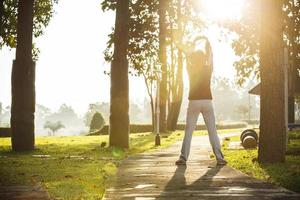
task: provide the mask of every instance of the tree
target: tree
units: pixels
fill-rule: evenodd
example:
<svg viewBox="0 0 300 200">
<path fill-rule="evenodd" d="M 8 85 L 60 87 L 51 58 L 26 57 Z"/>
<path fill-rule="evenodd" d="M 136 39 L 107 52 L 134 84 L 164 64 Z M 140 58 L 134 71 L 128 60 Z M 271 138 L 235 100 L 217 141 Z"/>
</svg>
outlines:
<svg viewBox="0 0 300 200">
<path fill-rule="evenodd" d="M 150 1 L 140 0 L 138 1 L 130 0 L 129 39 L 128 57 L 129 63 L 129 74 L 136 76 L 143 76 L 150 101 L 152 116 L 152 124 L 154 124 L 154 101 L 153 96 L 157 77 L 156 72 L 162 72 L 161 90 L 165 91 L 160 93 L 165 95 L 165 117 L 161 117 L 164 122 L 160 125 L 167 126 L 166 119 L 168 118 L 168 123 L 172 129 L 176 128 L 179 113 L 182 99 L 183 88 L 182 73 L 184 58 L 181 51 L 174 46 L 172 39 L 172 34 L 173 30 L 180 29 L 185 37 L 191 39 L 193 36 L 192 32 L 201 30 L 203 23 L 193 10 L 192 0 L 174 0 L 162 1 L 156 0 Z M 164 56 L 165 68 L 162 65 L 161 59 L 162 45 L 159 45 L 162 40 L 160 26 L 161 19 L 159 15 L 161 12 L 160 6 L 165 6 L 164 11 L 165 31 L 164 35 L 165 39 L 163 47 Z M 109 37 L 108 45 L 104 53 L 106 61 L 112 61 L 112 50 L 114 38 L 114 32 Z M 102 10 L 115 10 L 115 1 L 104 0 L 102 3 Z M 168 127 L 160 127 L 162 131 Z M 171 98 L 166 98 L 169 93 Z"/>
<path fill-rule="evenodd" d="M 232 43 L 232 47 L 239 58 L 234 64 L 237 73 L 236 75 L 238 84 L 242 85 L 246 82 L 247 78 L 255 77 L 258 79 L 260 78 L 259 63 L 259 51 L 260 43 L 259 39 L 261 11 L 260 8 L 260 0 L 253 0 L 246 3 L 243 12 L 243 14 L 240 20 L 236 23 L 232 22 L 227 23 L 222 25 L 237 35 L 236 39 L 234 39 Z M 300 14 L 299 10 L 300 6 L 300 0 L 284 0 L 283 8 L 283 12 L 284 23 L 283 27 L 284 41 L 285 45 L 289 50 L 290 61 L 293 66 L 293 70 L 298 71 L 300 68 L 300 56 L 299 52 L 300 44 L 299 36 L 300 32 Z"/>
<path fill-rule="evenodd" d="M 249 115 L 250 110 L 248 105 L 242 104 L 238 105 L 236 108 L 236 112 L 243 117 L 243 120 L 246 120 Z"/>
<path fill-rule="evenodd" d="M 159 27 L 158 22 L 158 0 L 151 1 L 130 1 L 130 6 L 129 13 L 130 11 L 129 34 L 128 56 L 129 64 L 129 74 L 133 76 L 143 76 L 150 102 L 151 109 L 152 115 L 152 123 L 154 126 L 154 94 L 156 79 L 156 74 L 159 69 L 159 64 L 158 53 L 159 49 L 158 40 Z M 114 32 L 109 35 L 108 45 L 104 53 L 106 61 L 111 62 L 113 53 L 113 45 L 114 37 L 113 39 Z M 102 10 L 115 10 L 115 4 L 111 1 L 105 0 L 102 4 Z"/>
<path fill-rule="evenodd" d="M 3 109 L 2 106 L 2 102 L 0 102 L 0 117 L 2 114 Z"/>
<path fill-rule="evenodd" d="M 116 18 L 115 22 L 114 45 L 114 50 L 113 59 L 111 63 L 111 82 L 110 111 L 110 115 L 109 142 L 110 146 L 114 146 L 124 148 L 129 148 L 129 117 L 128 113 L 129 109 L 129 92 L 128 69 L 128 65 L 127 54 L 129 38 L 129 0 L 117 0 L 116 5 Z"/>
<path fill-rule="evenodd" d="M 298 70 L 300 70 L 300 54 L 299 56 L 300 48 L 300 43 L 299 39 L 300 31 L 300 1 L 298 0 L 285 0 L 285 34 L 287 39 L 285 40 L 287 47 L 290 51 L 289 56 L 290 64 L 288 82 L 289 86 L 288 97 L 288 122 L 290 123 L 294 123 L 295 121 L 295 92 L 296 80 L 299 79 L 299 75 L 297 71 Z"/>
<path fill-rule="evenodd" d="M 2 106 L 2 102 L 0 102 L 0 127 L 2 123 L 2 114 L 3 110 Z"/>
<path fill-rule="evenodd" d="M 15 151 L 19 151 L 34 150 L 34 123 L 35 101 L 35 64 L 32 58 L 32 44 L 33 22 L 33 10 L 34 0 L 20 0 L 18 6 L 17 40 L 16 57 L 13 63 L 12 74 L 12 93 L 11 114 L 12 144 L 12 149 Z"/>
<path fill-rule="evenodd" d="M 57 112 L 47 114 L 44 119 L 44 121 L 60 121 L 65 125 L 71 127 L 76 127 L 82 123 L 81 119 L 79 119 L 79 118 L 75 112 L 72 107 L 65 104 L 62 104 L 59 108 Z"/>
<path fill-rule="evenodd" d="M 296 114 L 298 122 L 299 124 L 300 120 L 300 97 L 299 95 L 297 99 L 296 97 L 296 107 L 295 105 L 296 109 Z"/>
<path fill-rule="evenodd" d="M 100 131 L 103 127 L 105 125 L 105 121 L 102 115 L 100 114 L 102 113 L 96 112 L 93 116 L 93 117 L 90 124 L 90 132 L 96 131 Z"/>
<path fill-rule="evenodd" d="M 45 130 L 46 129 L 50 129 L 52 132 L 52 136 L 55 136 L 55 133 L 59 130 L 63 128 L 65 128 L 65 127 L 61 122 L 61 121 L 54 122 L 48 121 L 46 121 L 44 125 Z M 50 134 L 49 136 L 51 136 Z"/>
<path fill-rule="evenodd" d="M 235 62 L 235 66 L 237 73 L 237 82 L 242 85 L 249 77 L 253 76 L 259 79 L 260 78 L 259 63 L 259 36 L 260 26 L 259 21 L 261 13 L 259 9 L 259 0 L 248 1 L 241 20 L 236 24 L 225 25 L 232 31 L 238 34 L 238 38 L 231 44 L 237 55 L 241 58 Z M 294 123 L 295 119 L 295 108 L 294 104 L 295 100 L 295 88 L 296 80 L 299 76 L 296 71 L 300 69 L 300 53 L 299 55 L 300 42 L 299 38 L 300 32 L 300 0 L 284 0 L 283 11 L 284 24 L 283 28 L 284 32 L 284 39 L 285 45 L 288 49 L 289 53 L 289 62 L 290 66 L 289 70 L 289 74 L 288 108 L 288 123 Z"/>
<path fill-rule="evenodd" d="M 32 51 L 32 35 L 37 37 L 43 33 L 43 29 L 48 23 L 52 15 L 52 9 L 53 5 L 57 0 L 44 0 L 38 1 L 28 0 L 6 0 L 4 1 L 0 1 L 0 50 L 3 46 L 7 46 L 11 48 L 16 48 L 16 58 L 13 63 L 12 76 L 12 94 L 11 117 L 12 139 L 12 149 L 15 151 L 24 151 L 34 149 L 34 122 L 35 100 L 35 64 L 33 61 L 33 57 L 37 58 L 37 51 Z"/>
<path fill-rule="evenodd" d="M 0 0 L 0 39 L 1 37 L 0 44 L 0 50 L 3 46 L 7 46 L 11 48 L 16 48 L 17 40 L 17 26 L 18 4 L 18 0 Z M 59 0 L 40 0 L 34 1 L 33 26 L 33 33 L 34 37 L 40 37 L 44 32 L 45 27 L 49 24 L 50 20 L 53 15 L 54 9 L 53 11 L 53 7 Z"/>
<path fill-rule="evenodd" d="M 161 78 L 159 86 L 159 92 L 160 90 L 159 99 L 160 99 L 159 106 L 160 113 L 159 118 L 159 127 L 161 132 L 165 132 L 167 129 L 167 98 L 168 91 L 167 90 L 167 45 L 166 41 L 167 33 L 167 24 L 166 20 L 167 10 L 169 2 L 168 0 L 159 0 L 159 6 L 158 10 L 159 18 L 159 58 L 161 65 Z"/>
<path fill-rule="evenodd" d="M 183 52 L 179 49 L 177 49 L 177 56 L 176 58 L 176 52 L 173 45 L 174 45 L 173 36 L 171 36 L 171 43 L 172 41 L 171 52 L 172 52 L 171 57 L 172 62 L 171 63 L 171 75 L 169 83 L 170 93 L 171 91 L 170 99 L 171 97 L 169 104 L 170 104 L 167 119 L 167 126 L 168 130 L 173 131 L 177 130 L 176 129 L 183 97 Z M 176 4 L 177 12 L 176 11 L 177 16 L 175 17 L 176 21 L 174 19 L 173 24 L 175 24 L 171 26 L 171 31 L 176 24 L 180 32 L 184 32 L 183 28 L 184 26 L 182 20 L 183 11 L 182 6 L 182 0 L 178 0 L 174 2 Z M 177 58 L 177 64 L 177 68 L 175 67 L 176 59 Z"/>
<path fill-rule="evenodd" d="M 101 113 L 101 114 L 104 118 L 105 121 L 108 121 L 109 115 L 110 106 L 109 103 L 101 102 L 103 103 L 95 103 L 89 104 L 89 106 L 88 110 L 85 114 L 84 118 L 84 122 L 87 127 L 89 127 L 94 114 L 97 112 Z"/>
<path fill-rule="evenodd" d="M 284 78 L 283 45 L 283 17 L 282 12 L 283 0 L 279 0 L 275 1 L 271 0 L 265 0 L 261 2 L 261 24 L 260 47 L 259 55 L 260 55 L 261 97 L 260 132 L 258 158 L 259 162 L 264 163 L 272 163 L 283 162 L 285 161 L 286 139 L 287 128 L 285 124 L 285 99 L 284 84 L 285 76 Z"/>
</svg>

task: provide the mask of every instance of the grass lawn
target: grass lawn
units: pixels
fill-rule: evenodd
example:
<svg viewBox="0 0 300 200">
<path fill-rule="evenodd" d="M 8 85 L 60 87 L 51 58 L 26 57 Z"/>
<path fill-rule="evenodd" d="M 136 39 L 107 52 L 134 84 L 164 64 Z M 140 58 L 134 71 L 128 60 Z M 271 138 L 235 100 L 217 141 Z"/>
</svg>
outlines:
<svg viewBox="0 0 300 200">
<path fill-rule="evenodd" d="M 300 193 L 300 131 L 294 132 L 289 133 L 290 139 L 286 156 L 286 162 L 279 164 L 259 164 L 257 161 L 257 149 L 249 150 L 227 150 L 228 141 L 224 142 L 223 149 L 226 158 L 228 162 L 228 165 L 241 171 L 253 177 L 271 182 L 289 189 Z M 231 141 L 240 141 L 239 136 L 230 138 Z"/>
<path fill-rule="evenodd" d="M 162 147 L 154 147 L 154 134 L 134 134 L 130 135 L 130 149 L 125 151 L 115 148 L 101 147 L 101 143 L 105 142 L 108 143 L 108 136 L 85 136 L 63 137 L 36 137 L 36 150 L 26 153 L 19 153 L 11 152 L 10 138 L 0 138 L 0 185 L 27 185 L 42 184 L 48 191 L 51 197 L 65 199 L 101 199 L 104 193 L 106 185 L 111 177 L 115 174 L 120 161 L 130 155 L 167 146 L 182 137 L 179 132 L 174 132 L 167 137 L 162 137 Z M 38 155 L 50 155 L 44 157 Z"/>
<path fill-rule="evenodd" d="M 123 159 L 129 156 L 146 151 L 153 151 L 157 149 L 166 147 L 183 137 L 182 131 L 162 135 L 162 146 L 158 147 L 154 147 L 155 135 L 150 133 L 140 134 L 130 134 L 130 149 L 125 151 L 115 148 L 101 147 L 101 143 L 105 142 L 108 143 L 108 136 L 85 136 L 63 137 L 36 137 L 36 148 L 33 152 L 21 153 L 11 152 L 10 138 L 0 138 L 0 185 L 29 185 L 42 184 L 47 190 L 52 198 L 67 199 L 101 199 L 109 182 L 116 173 L 118 166 Z M 221 130 L 220 133 L 228 133 L 237 132 L 236 128 L 229 130 Z M 207 131 L 196 131 L 194 135 L 206 135 Z"/>
</svg>

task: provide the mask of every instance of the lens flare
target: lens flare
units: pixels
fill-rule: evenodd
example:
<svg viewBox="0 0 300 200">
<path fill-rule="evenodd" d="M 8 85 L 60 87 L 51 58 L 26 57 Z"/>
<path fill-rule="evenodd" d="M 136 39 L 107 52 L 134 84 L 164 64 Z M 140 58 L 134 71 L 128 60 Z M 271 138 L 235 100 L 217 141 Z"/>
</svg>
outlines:
<svg viewBox="0 0 300 200">
<path fill-rule="evenodd" d="M 196 3 L 198 3 L 199 7 L 201 7 L 204 14 L 207 18 L 213 21 L 217 21 L 230 20 L 239 19 L 241 16 L 244 4 L 245 4 L 245 0 L 200 0 Z"/>
</svg>

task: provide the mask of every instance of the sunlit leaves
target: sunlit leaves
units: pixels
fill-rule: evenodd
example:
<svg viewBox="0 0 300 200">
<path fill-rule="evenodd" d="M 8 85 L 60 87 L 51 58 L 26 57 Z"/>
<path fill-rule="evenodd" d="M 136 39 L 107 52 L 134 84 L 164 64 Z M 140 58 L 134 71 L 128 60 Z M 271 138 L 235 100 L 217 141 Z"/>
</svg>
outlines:
<svg viewBox="0 0 300 200">
<path fill-rule="evenodd" d="M 130 66 L 130 74 L 135 75 L 140 75 L 142 70 L 144 70 L 151 65 L 158 62 L 158 22 L 157 8 L 158 4 L 157 0 L 152 1 L 132 0 L 130 3 L 130 12 L 129 33 L 129 37 L 128 58 Z M 109 34 L 109 39 L 107 43 L 107 47 L 104 52 L 104 56 L 105 60 L 109 62 L 112 61 L 113 55 L 114 29 L 112 29 L 112 33 Z M 115 5 L 116 1 L 104 0 L 101 5 L 103 10 L 115 10 Z"/>
<path fill-rule="evenodd" d="M 236 23 L 230 23 L 223 25 L 237 34 L 238 38 L 232 42 L 232 47 L 239 58 L 234 64 L 237 74 L 237 83 L 240 85 L 244 84 L 248 78 L 254 77 L 259 79 L 259 42 L 260 20 L 260 5 L 259 0 L 253 0 L 246 3 L 242 17 L 240 21 Z M 293 60 L 294 67 L 300 69 L 300 57 L 299 53 L 300 45 L 300 0 L 286 0 L 283 6 L 285 27 L 284 28 L 284 39 L 285 43 L 289 50 L 290 54 L 290 61 Z"/>
<path fill-rule="evenodd" d="M 103 11 L 114 10 L 116 10 L 116 4 L 117 0 L 105 0 L 101 3 L 101 7 Z"/>
</svg>

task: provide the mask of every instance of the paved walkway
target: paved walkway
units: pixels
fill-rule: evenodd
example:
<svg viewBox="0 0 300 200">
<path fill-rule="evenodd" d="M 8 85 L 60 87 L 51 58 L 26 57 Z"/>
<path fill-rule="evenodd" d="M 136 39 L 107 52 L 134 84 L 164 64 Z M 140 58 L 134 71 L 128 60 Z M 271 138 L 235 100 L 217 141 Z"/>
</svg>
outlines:
<svg viewBox="0 0 300 200">
<path fill-rule="evenodd" d="M 0 186 L 0 200 L 46 200 L 50 199 L 49 195 L 46 190 L 44 190 L 41 186 L 37 185 L 38 186 Z"/>
<path fill-rule="evenodd" d="M 173 164 L 178 157 L 178 153 L 180 149 L 181 141 L 168 148 L 152 153 L 144 153 L 127 159 L 121 165 L 113 188 L 108 189 L 105 195 L 104 199 L 109 200 L 114 199 L 130 199 L 141 200 L 164 199 L 173 199 L 192 200 L 196 199 L 207 200 L 217 200 L 215 199 L 227 200 L 300 200 L 300 195 L 265 182 L 254 179 L 234 169 L 227 166 L 222 167 L 216 166 L 215 162 L 209 158 L 210 150 L 207 136 L 193 137 L 191 155 L 186 168 L 185 166 L 178 167 Z"/>
</svg>

